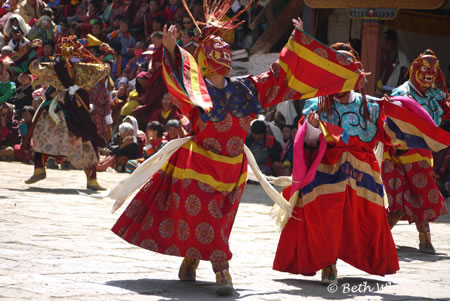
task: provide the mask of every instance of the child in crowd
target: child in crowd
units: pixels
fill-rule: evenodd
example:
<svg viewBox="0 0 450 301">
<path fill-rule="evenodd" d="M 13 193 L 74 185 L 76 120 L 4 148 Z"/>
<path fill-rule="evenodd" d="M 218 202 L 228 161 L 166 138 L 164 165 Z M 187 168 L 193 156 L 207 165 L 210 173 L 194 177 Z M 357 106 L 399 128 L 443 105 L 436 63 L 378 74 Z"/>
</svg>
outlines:
<svg viewBox="0 0 450 301">
<path fill-rule="evenodd" d="M 168 141 L 174 140 L 175 139 L 184 137 L 184 135 L 180 121 L 175 119 L 172 119 L 168 121 L 166 125 L 166 131 L 164 134 L 164 138 Z"/>
<path fill-rule="evenodd" d="M 22 117 L 22 111 L 25 106 L 31 106 L 33 97 L 33 89 L 32 85 L 33 81 L 33 75 L 23 73 L 19 75 L 18 80 L 20 83 L 20 85 L 15 92 L 15 95 L 10 99 L 10 103 L 14 104 L 15 114 L 15 119 L 19 121 Z"/>
<path fill-rule="evenodd" d="M 157 121 L 152 121 L 147 125 L 146 132 L 148 143 L 144 148 L 144 158 L 146 159 L 153 155 L 155 153 L 164 146 L 167 142 L 163 137 L 164 133 L 164 126 Z"/>
</svg>

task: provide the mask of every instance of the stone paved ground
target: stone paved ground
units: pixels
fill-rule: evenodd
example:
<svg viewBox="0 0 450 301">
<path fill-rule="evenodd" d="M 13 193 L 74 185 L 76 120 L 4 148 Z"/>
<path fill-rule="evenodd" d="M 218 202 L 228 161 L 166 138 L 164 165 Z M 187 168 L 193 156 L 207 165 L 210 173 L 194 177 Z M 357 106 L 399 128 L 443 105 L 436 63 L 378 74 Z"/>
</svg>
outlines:
<svg viewBox="0 0 450 301">
<path fill-rule="evenodd" d="M 181 259 L 149 252 L 123 242 L 109 230 L 119 215 L 110 213 L 111 201 L 95 199 L 79 195 L 78 191 L 86 193 L 84 176 L 81 171 L 68 171 L 48 170 L 46 180 L 30 186 L 23 184 L 24 180 L 32 174 L 32 166 L 15 163 L 0 163 L 0 284 L 0 300 L 199 300 L 216 300 L 213 273 L 208 262 L 201 262 L 198 272 L 198 282 L 189 284 L 179 282 L 176 276 Z M 247 185 L 231 237 L 231 248 L 235 254 L 230 267 L 235 283 L 236 292 L 232 297 L 220 299 L 265 300 L 320 300 L 324 299 L 391 300 L 450 300 L 450 217 L 445 216 L 432 225 L 434 245 L 438 251 L 437 255 L 423 255 L 417 251 L 418 237 L 414 226 L 402 223 L 394 228 L 394 238 L 398 246 L 401 270 L 395 275 L 383 278 L 369 275 L 339 261 L 338 265 L 340 278 L 336 293 L 331 293 L 319 283 L 319 275 L 310 278 L 273 271 L 271 267 L 279 235 L 268 214 L 270 202 L 256 185 Z M 127 175 L 111 173 L 100 173 L 99 180 L 103 185 L 109 187 Z"/>
</svg>

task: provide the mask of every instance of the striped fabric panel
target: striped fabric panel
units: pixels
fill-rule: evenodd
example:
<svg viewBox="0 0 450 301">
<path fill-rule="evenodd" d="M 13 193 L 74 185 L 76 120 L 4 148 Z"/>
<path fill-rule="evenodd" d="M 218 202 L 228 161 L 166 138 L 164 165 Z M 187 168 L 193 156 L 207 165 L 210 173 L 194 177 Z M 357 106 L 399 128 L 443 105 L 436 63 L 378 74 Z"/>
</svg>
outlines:
<svg viewBox="0 0 450 301">
<path fill-rule="evenodd" d="M 208 184 L 220 191 L 231 191 L 236 185 L 239 186 L 246 181 L 247 174 L 246 167 L 246 162 L 243 154 L 235 157 L 228 157 L 213 153 L 202 148 L 194 141 L 190 141 L 178 150 L 176 155 L 169 160 L 167 168 L 173 170 L 176 174 L 173 176 L 180 179 L 186 179 L 188 178 L 195 179 Z"/>
<path fill-rule="evenodd" d="M 376 193 L 362 186 L 358 186 L 355 179 L 347 179 L 340 182 L 329 184 L 323 184 L 315 187 L 308 194 L 303 194 L 301 206 L 306 206 L 313 202 L 319 201 L 319 203 L 321 199 L 344 199 L 348 197 L 348 191 L 354 191 L 358 197 L 359 197 L 384 208 L 384 203 L 383 194 Z"/>
<path fill-rule="evenodd" d="M 314 181 L 302 189 L 302 193 L 305 195 L 315 190 L 318 186 L 342 183 L 339 185 L 348 185 L 363 188 L 381 196 L 383 196 L 383 185 L 379 180 L 378 182 L 374 179 L 380 177 L 378 171 L 368 170 L 361 170 L 359 166 L 353 166 L 350 162 L 346 161 L 337 168 L 331 165 L 327 171 L 322 164 L 318 170 Z M 320 185 L 316 184 L 320 183 Z"/>
<path fill-rule="evenodd" d="M 358 67 L 345 56 L 322 44 L 305 33 L 301 31 L 295 30 L 295 39 L 290 39 L 280 54 L 279 63 L 286 74 L 289 87 L 303 94 L 301 98 L 303 99 L 338 93 L 351 90 L 358 86 L 362 76 L 358 71 Z"/>
<path fill-rule="evenodd" d="M 433 124 L 425 121 L 412 112 L 396 105 L 386 102 L 384 104 L 384 112 L 387 117 L 385 123 L 384 128 L 386 132 L 390 137 L 393 144 L 401 146 L 403 148 L 421 148 L 431 150 L 436 152 L 445 148 L 450 145 L 450 133 L 449 133 Z"/>
</svg>

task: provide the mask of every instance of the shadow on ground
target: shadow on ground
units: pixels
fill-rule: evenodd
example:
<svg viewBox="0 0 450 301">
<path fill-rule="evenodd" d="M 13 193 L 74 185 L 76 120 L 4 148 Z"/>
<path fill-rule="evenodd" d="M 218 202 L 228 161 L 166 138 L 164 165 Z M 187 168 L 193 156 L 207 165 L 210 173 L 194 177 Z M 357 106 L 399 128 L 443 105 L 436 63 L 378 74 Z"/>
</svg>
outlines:
<svg viewBox="0 0 450 301">
<path fill-rule="evenodd" d="M 398 252 L 399 261 L 407 262 L 416 261 L 420 261 L 435 262 L 445 260 L 449 260 L 450 258 L 446 253 L 439 253 L 437 250 L 436 254 L 429 254 L 421 253 L 418 248 L 411 247 L 407 246 L 398 246 L 397 244 L 397 254 Z"/>
<path fill-rule="evenodd" d="M 135 292 L 141 295 L 145 295 L 158 296 L 171 299 L 172 300 L 207 300 L 214 299 L 217 297 L 215 292 L 217 287 L 214 282 L 197 281 L 195 282 L 182 282 L 178 280 L 146 279 L 138 279 L 134 280 L 119 280 L 109 281 L 104 284 Z M 228 300 L 233 300 L 240 299 L 239 288 L 233 295 L 228 297 L 222 297 L 219 299 Z"/>
<path fill-rule="evenodd" d="M 296 289 L 288 290 L 290 289 L 280 290 L 280 294 L 292 295 L 304 297 L 321 298 L 333 300 L 337 300 L 348 299 L 358 297 L 367 297 L 367 299 L 375 299 L 372 297 L 380 297 L 384 300 L 445 300 L 443 299 L 436 299 L 412 296 L 387 293 L 383 293 L 383 288 L 396 285 L 396 283 L 359 277 L 344 277 L 338 279 L 338 285 L 326 285 L 319 281 L 314 280 L 294 279 L 274 279 L 274 281 L 281 282 L 290 286 L 296 287 Z"/>
<path fill-rule="evenodd" d="M 94 195 L 100 193 L 99 191 L 95 191 L 86 189 L 64 188 L 52 188 L 32 187 L 28 187 L 24 189 L 20 189 L 8 188 L 0 187 L 11 191 L 22 192 L 32 192 L 43 193 L 60 194 L 64 195 L 65 194 L 76 195 L 85 194 L 90 195 Z"/>
</svg>

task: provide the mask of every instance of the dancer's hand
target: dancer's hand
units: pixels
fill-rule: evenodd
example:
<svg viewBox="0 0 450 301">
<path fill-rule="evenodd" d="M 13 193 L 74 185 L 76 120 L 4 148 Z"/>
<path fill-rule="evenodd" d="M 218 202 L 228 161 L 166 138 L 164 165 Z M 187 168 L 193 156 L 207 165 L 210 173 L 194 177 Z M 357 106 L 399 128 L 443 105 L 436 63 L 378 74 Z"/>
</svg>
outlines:
<svg viewBox="0 0 450 301">
<path fill-rule="evenodd" d="M 299 17 L 296 19 L 292 19 L 292 22 L 294 26 L 297 30 L 303 31 L 304 30 L 303 23 L 302 19 Z"/>
<path fill-rule="evenodd" d="M 176 29 L 175 25 L 171 25 L 167 31 L 167 25 L 164 25 L 163 32 L 163 44 L 164 46 L 171 54 L 174 53 L 176 45 L 177 39 L 177 27 Z"/>
<path fill-rule="evenodd" d="M 307 117 L 307 122 L 316 128 L 318 128 L 319 124 L 319 116 L 317 112 L 315 111 L 310 111 L 310 112 Z"/>
</svg>

